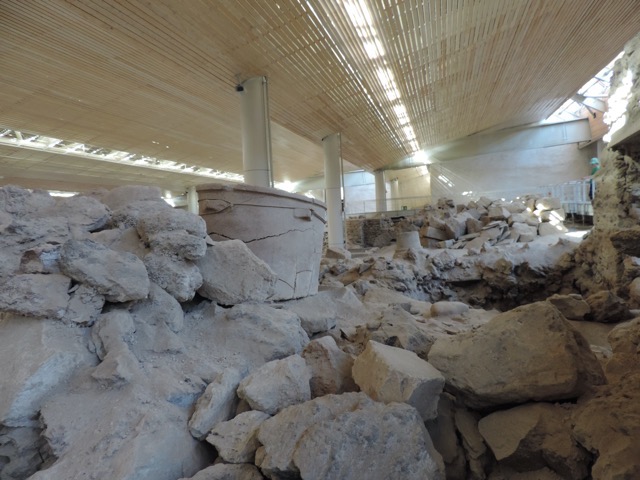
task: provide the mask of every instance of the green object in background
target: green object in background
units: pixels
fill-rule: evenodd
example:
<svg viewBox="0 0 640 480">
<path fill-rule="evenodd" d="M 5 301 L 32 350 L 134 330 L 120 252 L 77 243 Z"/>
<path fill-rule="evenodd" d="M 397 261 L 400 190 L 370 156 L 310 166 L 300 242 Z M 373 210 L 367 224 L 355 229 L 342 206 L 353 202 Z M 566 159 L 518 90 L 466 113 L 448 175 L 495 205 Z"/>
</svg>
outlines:
<svg viewBox="0 0 640 480">
<path fill-rule="evenodd" d="M 598 171 L 601 169 L 600 164 L 598 159 L 594 157 L 595 158 L 592 158 L 590 162 L 592 166 L 591 175 L 593 175 Z"/>
</svg>

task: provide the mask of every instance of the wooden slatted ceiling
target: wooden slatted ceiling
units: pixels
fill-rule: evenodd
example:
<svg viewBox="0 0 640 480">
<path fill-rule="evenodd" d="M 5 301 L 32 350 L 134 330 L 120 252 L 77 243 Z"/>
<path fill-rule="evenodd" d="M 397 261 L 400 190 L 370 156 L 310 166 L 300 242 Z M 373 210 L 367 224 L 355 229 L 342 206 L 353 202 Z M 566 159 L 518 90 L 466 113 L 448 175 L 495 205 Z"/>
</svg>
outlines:
<svg viewBox="0 0 640 480">
<path fill-rule="evenodd" d="M 406 119 L 398 116 L 398 106 L 404 107 L 420 148 L 427 148 L 490 128 L 527 123 L 544 119 L 622 49 L 623 44 L 640 30 L 640 2 L 634 0 L 368 0 L 0 0 L 0 125 L 65 139 L 213 168 L 241 173 L 239 99 L 233 87 L 248 76 L 265 74 L 269 77 L 274 139 L 274 173 L 278 180 L 296 180 L 322 172 L 321 138 L 336 131 L 342 132 L 344 159 L 366 169 L 380 168 L 406 157 L 413 148 L 403 129 Z M 380 81 L 380 70 L 388 71 L 399 93 L 399 99 L 388 100 L 389 86 Z M 374 39 L 380 45 L 377 57 L 366 44 Z M 348 15 L 348 11 L 358 11 L 367 23 Z M 119 166 L 102 167 L 120 175 Z M 173 182 L 172 174 L 157 181 Z"/>
</svg>

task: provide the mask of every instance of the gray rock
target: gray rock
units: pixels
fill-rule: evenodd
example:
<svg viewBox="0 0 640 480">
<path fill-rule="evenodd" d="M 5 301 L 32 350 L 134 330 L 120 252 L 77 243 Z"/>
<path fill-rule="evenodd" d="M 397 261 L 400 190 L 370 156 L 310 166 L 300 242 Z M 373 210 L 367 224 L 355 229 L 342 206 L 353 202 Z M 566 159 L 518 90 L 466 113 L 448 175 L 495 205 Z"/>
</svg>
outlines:
<svg viewBox="0 0 640 480">
<path fill-rule="evenodd" d="M 0 310 L 20 315 L 60 319 L 64 317 L 69 300 L 68 292 L 71 282 L 70 278 L 64 275 L 54 274 L 23 274 L 10 277 L 0 285 Z"/>
<path fill-rule="evenodd" d="M 162 193 L 159 187 L 132 185 L 127 185 L 110 189 L 100 200 L 112 210 L 115 210 L 124 206 L 140 201 L 150 201 L 163 202 L 167 209 L 171 207 L 162 200 Z"/>
<path fill-rule="evenodd" d="M 111 223 L 113 227 L 120 229 L 135 228 L 137 225 L 141 216 L 148 215 L 152 211 L 160 212 L 168 210 L 172 208 L 165 201 L 158 197 L 157 199 L 140 200 L 120 205 L 116 208 L 112 209 Z"/>
<path fill-rule="evenodd" d="M 197 401 L 194 412 L 189 421 L 189 430 L 192 436 L 200 440 L 204 439 L 207 435 L 218 423 L 226 421 L 232 417 L 238 403 L 238 398 L 236 394 L 237 387 L 245 374 L 243 370 L 228 369 L 216 377 L 207 387 L 202 395 Z"/>
<path fill-rule="evenodd" d="M 450 388 L 464 397 L 466 403 L 473 409 L 506 404 L 523 403 L 532 400 L 540 401 L 576 398 L 587 391 L 591 386 L 602 384 L 605 380 L 601 367 L 591 351 L 587 342 L 562 316 L 557 309 L 547 302 L 536 302 L 498 315 L 484 325 L 471 332 L 461 333 L 449 338 L 438 338 L 429 352 L 429 362 L 444 375 Z"/>
<path fill-rule="evenodd" d="M 151 252 L 144 257 L 144 261 L 150 280 L 158 285 L 180 302 L 185 302 L 191 300 L 204 281 L 197 266 L 189 261 L 158 254 Z"/>
<path fill-rule="evenodd" d="M 205 222 L 203 218 L 197 215 L 184 210 L 170 208 L 156 210 L 146 211 L 141 214 L 138 220 L 136 227 L 142 239 L 149 242 L 155 234 L 176 231 L 183 231 L 198 238 L 204 239 L 207 235 Z"/>
<path fill-rule="evenodd" d="M 95 288 L 85 285 L 80 285 L 71 295 L 66 312 L 63 318 L 64 323 L 81 325 L 82 326 L 92 326 L 98 318 L 105 303 L 105 299 L 104 295 L 99 294 Z"/>
<path fill-rule="evenodd" d="M 184 312 L 179 302 L 172 296 L 155 283 L 151 282 L 148 298 L 134 303 L 131 308 L 131 312 L 133 316 L 143 322 L 153 325 L 157 325 L 164 323 L 174 332 L 179 332 L 184 327 Z"/>
<path fill-rule="evenodd" d="M 20 269 L 21 273 L 29 273 L 33 274 L 40 273 L 45 274 L 60 273 L 59 265 L 60 251 L 61 245 L 44 244 L 31 249 L 24 251 L 20 260 Z"/>
<path fill-rule="evenodd" d="M 555 294 L 545 300 L 557 308 L 564 317 L 570 320 L 584 320 L 585 316 L 590 313 L 591 310 L 589 304 L 578 294 L 573 294 L 565 295 Z"/>
<path fill-rule="evenodd" d="M 329 394 L 339 394 L 352 391 L 356 391 L 358 387 L 353 380 L 351 372 L 354 360 L 351 356 L 340 349 L 333 338 L 329 336 L 325 336 L 310 342 L 302 352 L 302 356 L 310 370 L 311 374 L 310 384 L 311 394 L 313 398 Z"/>
<path fill-rule="evenodd" d="M 538 234 L 541 236 L 556 235 L 566 233 L 569 231 L 564 225 L 560 224 L 556 224 L 547 222 L 543 222 L 538 225 Z"/>
<path fill-rule="evenodd" d="M 234 305 L 246 302 L 262 302 L 274 294 L 277 276 L 265 262 L 254 255 L 242 240 L 228 240 L 230 241 L 217 242 L 206 249 L 206 255 L 195 262 L 203 277 L 203 283 L 197 292 L 202 296 L 223 305 Z"/>
<path fill-rule="evenodd" d="M 353 368 L 353 377 L 357 385 L 373 399 L 384 403 L 397 402 L 406 403 L 414 407 L 425 421 L 436 417 L 439 398 L 444 386 L 445 380 L 441 373 L 434 368 L 427 362 L 419 358 L 415 353 L 395 347 L 384 345 L 370 341 L 362 354 L 356 358 Z"/>
<path fill-rule="evenodd" d="M 267 419 L 271 417 L 267 414 L 259 411 L 248 411 L 238 415 L 232 419 L 228 421 L 218 423 L 207 437 L 206 441 L 214 446 L 223 460 L 229 463 L 253 463 L 256 451 L 260 444 L 257 438 L 257 433 L 259 426 Z"/>
<path fill-rule="evenodd" d="M 117 252 L 90 240 L 70 240 L 64 244 L 61 250 L 60 265 L 61 271 L 76 281 L 95 288 L 98 293 L 103 294 L 109 302 L 123 302 L 145 298 L 149 292 L 149 280 L 145 266 L 136 256 L 128 253 Z"/>
<path fill-rule="evenodd" d="M 207 469 L 202 470 L 192 477 L 179 479 L 180 480 L 263 480 L 264 478 L 259 471 L 254 465 L 246 464 L 224 464 L 220 463 L 206 468 Z"/>
<path fill-rule="evenodd" d="M 302 478 L 310 480 L 386 480 L 396 478 L 422 480 L 427 479 L 444 480 L 444 466 L 440 455 L 435 449 L 418 413 L 412 407 L 402 404 L 373 404 L 351 412 L 346 412 L 333 419 L 312 425 L 301 438 L 293 454 L 293 460 Z"/>
<path fill-rule="evenodd" d="M 370 333 L 365 340 L 372 340 L 382 344 L 389 345 L 411 351 L 415 353 L 420 357 L 425 359 L 434 341 L 434 337 L 430 336 L 422 330 L 416 318 L 401 308 L 397 307 L 393 307 L 383 311 L 380 319 L 380 323 L 376 330 Z"/>
<path fill-rule="evenodd" d="M 204 256 L 207 250 L 207 245 L 204 238 L 199 237 L 190 234 L 185 231 L 177 231 L 159 232 L 152 235 L 148 238 L 148 243 L 150 247 L 154 252 L 166 255 L 176 255 L 187 260 L 195 260 Z"/>
<path fill-rule="evenodd" d="M 240 383 L 237 393 L 240 398 L 246 400 L 253 410 L 258 410 L 273 415 L 286 407 L 310 400 L 311 396 L 309 382 L 311 378 L 311 373 L 302 357 L 298 355 L 293 355 L 282 359 L 269 362 L 255 370 Z"/>
<path fill-rule="evenodd" d="M 68 218 L 69 224 L 72 228 L 79 228 L 85 231 L 92 232 L 104 228 L 109 223 L 111 211 L 102 203 L 94 198 L 81 195 L 77 195 L 72 197 L 59 199 L 52 210 L 52 215 Z"/>
<path fill-rule="evenodd" d="M 28 190 L 18 186 L 12 185 L 6 185 L 0 189 L 0 209 L 15 216 L 21 216 L 38 213 L 46 211 L 55 205 L 55 199 L 47 192 L 43 190 Z"/>
</svg>

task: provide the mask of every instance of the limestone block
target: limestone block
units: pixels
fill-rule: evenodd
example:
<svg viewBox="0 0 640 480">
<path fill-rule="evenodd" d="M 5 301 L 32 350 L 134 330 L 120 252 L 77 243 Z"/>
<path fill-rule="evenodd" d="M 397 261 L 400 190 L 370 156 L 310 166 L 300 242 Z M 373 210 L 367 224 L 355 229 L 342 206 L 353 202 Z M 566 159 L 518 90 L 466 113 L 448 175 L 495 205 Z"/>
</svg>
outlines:
<svg viewBox="0 0 640 480">
<path fill-rule="evenodd" d="M 158 285 L 180 302 L 185 302 L 191 300 L 204 281 L 198 267 L 189 261 L 158 254 L 151 252 L 144 257 L 144 264 L 148 272 L 149 279 Z"/>
<path fill-rule="evenodd" d="M 0 423 L 7 426 L 17 427 L 24 426 L 40 426 L 37 414 L 43 403 L 51 397 L 55 392 L 67 387 L 66 382 L 80 369 L 94 366 L 97 362 L 95 357 L 86 348 L 83 333 L 80 329 L 70 329 L 59 322 L 3 314 L 0 318 L 0 363 L 3 367 L 3 373 L 0 378 Z"/>
<path fill-rule="evenodd" d="M 344 412 L 353 411 L 364 406 L 373 404 L 372 400 L 364 393 L 346 393 L 341 395 L 329 395 L 317 398 L 307 402 L 289 407 L 284 409 L 275 416 L 262 423 L 258 432 L 258 439 L 263 446 L 256 453 L 255 463 L 268 478 L 285 478 L 299 474 L 299 470 L 293 463 L 293 455 L 300 440 L 307 430 L 314 425 L 333 420 Z"/>
<path fill-rule="evenodd" d="M 102 361 L 93 371 L 91 375 L 98 383 L 104 387 L 120 387 L 131 382 L 136 375 L 140 374 L 140 369 L 138 360 L 124 344 L 107 352 Z"/>
<path fill-rule="evenodd" d="M 512 238 L 516 238 L 517 241 L 525 243 L 535 240 L 538 234 L 537 226 L 531 226 L 524 223 L 512 223 L 511 228 Z"/>
<path fill-rule="evenodd" d="M 273 415 L 286 407 L 310 400 L 311 396 L 310 386 L 311 372 L 301 355 L 293 355 L 282 359 L 269 362 L 255 370 L 240 383 L 237 393 L 240 398 L 246 400 L 253 410 L 257 410 Z"/>
<path fill-rule="evenodd" d="M 548 222 L 538 223 L 538 234 L 541 236 L 556 235 L 566 233 L 569 231 L 564 225 L 560 224 L 553 224 Z"/>
<path fill-rule="evenodd" d="M 61 250 L 60 265 L 61 271 L 78 282 L 95 288 L 98 293 L 103 294 L 109 302 L 123 302 L 145 298 L 148 294 L 150 286 L 145 265 L 135 255 L 124 252 L 117 252 L 90 240 L 70 240 L 64 244 Z"/>
<path fill-rule="evenodd" d="M 106 226 L 110 219 L 111 212 L 105 205 L 96 199 L 91 197 L 81 195 L 77 195 L 72 197 L 58 199 L 51 213 L 54 216 L 67 217 L 70 227 L 77 228 L 90 232 L 102 229 Z"/>
<path fill-rule="evenodd" d="M 246 374 L 243 370 L 233 369 L 227 369 L 217 376 L 206 388 L 203 394 L 197 401 L 194 412 L 190 419 L 188 424 L 191 435 L 197 439 L 201 440 L 205 438 L 214 427 L 221 422 L 227 421 L 232 417 L 238 403 L 238 398 L 236 394 L 237 387 Z"/>
<path fill-rule="evenodd" d="M 564 317 L 570 320 L 584 320 L 585 316 L 591 312 L 591 309 L 588 303 L 578 294 L 573 294 L 565 295 L 555 294 L 545 300 L 557 308 Z"/>
<path fill-rule="evenodd" d="M 507 220 L 511 216 L 511 212 L 502 206 L 497 206 L 493 205 L 488 208 L 488 213 L 490 220 Z"/>
<path fill-rule="evenodd" d="M 345 392 L 356 391 L 357 387 L 352 377 L 351 372 L 354 360 L 350 355 L 342 351 L 337 345 L 333 337 L 326 336 L 310 342 L 301 353 L 311 373 L 310 386 L 312 398 L 330 394 L 340 394 Z"/>
<path fill-rule="evenodd" d="M 203 277 L 202 285 L 197 292 L 202 296 L 223 305 L 234 305 L 246 302 L 259 302 L 264 301 L 274 294 L 277 276 L 265 262 L 254 255 L 252 251 L 240 240 L 227 240 L 229 241 L 217 242 L 208 248 L 205 256 L 195 262 Z"/>
<path fill-rule="evenodd" d="M 95 288 L 85 285 L 80 285 L 71 294 L 67 309 L 63 319 L 65 323 L 81 325 L 82 326 L 92 326 L 98 318 L 105 303 L 105 299 L 104 295 L 99 294 Z"/>
<path fill-rule="evenodd" d="M 560 199 L 555 197 L 543 197 L 535 201 L 535 209 L 542 211 L 549 210 L 554 210 L 561 209 L 562 205 Z"/>
<path fill-rule="evenodd" d="M 501 464 L 522 470 L 533 471 L 548 467 L 562 477 L 580 480 L 586 478 L 589 473 L 589 454 L 572 439 L 571 425 L 569 420 L 570 410 L 558 405 L 539 403 L 519 406 L 508 410 L 495 412 L 481 419 L 478 425 L 480 433 L 491 449 L 495 457 Z"/>
<path fill-rule="evenodd" d="M 399 292 L 383 288 L 373 286 L 369 286 L 363 297 L 363 301 L 366 305 L 379 304 L 387 306 L 398 306 L 415 315 L 426 315 L 430 310 L 431 304 L 428 302 L 416 300 Z M 363 308 L 361 304 L 360 308 Z"/>
<path fill-rule="evenodd" d="M 221 463 L 205 468 L 192 477 L 179 479 L 180 480 L 264 480 L 264 478 L 258 469 L 254 465 L 246 464 L 227 464 Z"/>
<path fill-rule="evenodd" d="M 283 306 L 285 309 L 294 313 L 300 318 L 301 326 L 309 336 L 322 332 L 325 332 L 335 327 L 339 319 L 347 321 L 352 318 L 358 318 L 362 313 L 363 307 L 362 303 L 355 295 L 352 290 L 345 288 L 334 288 L 323 288 L 316 295 L 286 302 Z"/>
<path fill-rule="evenodd" d="M 630 319 L 632 316 L 624 300 L 608 290 L 604 290 L 587 296 L 585 300 L 589 306 L 591 311 L 587 318 L 589 320 L 605 323 L 612 323 L 621 322 Z"/>
<path fill-rule="evenodd" d="M 415 407 L 425 421 L 437 417 L 437 408 L 439 397 L 444 386 L 444 377 L 427 362 L 421 359 L 413 352 L 369 341 L 363 353 L 356 358 L 353 367 L 353 377 L 357 385 L 365 392 L 375 400 L 386 403 L 395 402 L 406 403 Z"/>
<path fill-rule="evenodd" d="M 263 362 L 286 357 L 301 352 L 310 339 L 301 327 L 299 317 L 292 312 L 280 310 L 264 305 L 241 304 L 229 309 L 224 316 L 215 322 L 211 327 L 211 333 L 221 340 L 231 350 L 246 352 L 246 356 L 255 356 Z"/>
<path fill-rule="evenodd" d="M 566 211 L 562 208 L 557 209 L 541 211 L 540 217 L 543 222 L 563 222 L 566 218 Z"/>
<path fill-rule="evenodd" d="M 466 227 L 466 229 L 468 233 L 477 233 L 481 231 L 484 226 L 483 222 L 478 219 L 472 218 L 467 218 L 466 223 L 465 221 Z"/>
<path fill-rule="evenodd" d="M 577 398 L 592 386 L 604 383 L 603 372 L 587 341 L 567 322 L 557 309 L 547 302 L 536 302 L 498 315 L 487 323 L 472 331 L 437 339 L 429 352 L 428 361 L 444 375 L 450 388 L 462 396 L 469 407 L 478 408 L 523 402 Z"/>
<path fill-rule="evenodd" d="M 460 315 L 465 313 L 469 310 L 469 306 L 463 302 L 449 301 L 440 301 L 436 302 L 431 306 L 430 313 L 432 317 L 443 316 L 447 316 Z"/>
<path fill-rule="evenodd" d="M 413 352 L 422 358 L 425 358 L 435 339 L 426 333 L 418 324 L 416 318 L 405 310 L 399 307 L 393 307 L 384 309 L 380 318 L 380 323 L 376 330 L 370 333 L 367 340 L 372 340 L 376 342 L 404 349 Z"/>
<path fill-rule="evenodd" d="M 267 419 L 271 417 L 267 414 L 259 411 L 248 411 L 238 415 L 232 419 L 228 421 L 218 423 L 207 437 L 206 441 L 214 446 L 220 456 L 225 462 L 238 464 L 239 463 L 253 463 L 256 451 L 260 444 L 257 438 L 257 433 L 259 426 Z"/>
<path fill-rule="evenodd" d="M 0 284 L 0 311 L 14 313 L 20 315 L 61 319 L 65 314 L 69 300 L 68 292 L 71 282 L 70 278 L 64 275 L 56 274 L 21 274 L 10 277 Z"/>
<path fill-rule="evenodd" d="M 158 232 L 149 236 L 148 241 L 149 246 L 154 252 L 166 255 L 176 255 L 187 260 L 195 260 L 204 256 L 207 250 L 207 244 L 204 238 L 193 235 L 181 230 Z"/>
<path fill-rule="evenodd" d="M 449 236 L 449 238 L 457 239 L 466 233 L 466 223 L 467 219 L 472 218 L 471 215 L 466 212 L 463 212 L 445 220 L 445 230 Z"/>
<path fill-rule="evenodd" d="M 324 255 L 325 258 L 338 259 L 351 259 L 351 252 L 343 248 L 337 247 L 328 247 Z"/>
<path fill-rule="evenodd" d="M 387 480 L 393 478 L 400 478 L 408 480 L 421 480 L 426 479 L 445 480 L 444 467 L 441 456 L 435 449 L 420 417 L 411 406 L 396 403 L 388 405 L 375 404 L 350 412 L 343 413 L 332 421 L 327 421 L 311 426 L 301 438 L 293 455 L 293 460 L 302 478 L 310 480 L 337 480 L 348 479 Z"/>
<path fill-rule="evenodd" d="M 152 325 L 166 324 L 172 331 L 176 333 L 183 329 L 184 321 L 184 313 L 180 304 L 173 296 L 168 293 L 155 283 L 151 282 L 149 294 L 148 298 L 136 302 L 132 305 L 130 310 L 132 314 L 137 320 Z"/>
<path fill-rule="evenodd" d="M 446 240 L 453 237 L 445 231 L 431 226 L 428 226 L 424 232 L 423 232 L 422 236 L 432 239 L 439 240 Z"/>
</svg>

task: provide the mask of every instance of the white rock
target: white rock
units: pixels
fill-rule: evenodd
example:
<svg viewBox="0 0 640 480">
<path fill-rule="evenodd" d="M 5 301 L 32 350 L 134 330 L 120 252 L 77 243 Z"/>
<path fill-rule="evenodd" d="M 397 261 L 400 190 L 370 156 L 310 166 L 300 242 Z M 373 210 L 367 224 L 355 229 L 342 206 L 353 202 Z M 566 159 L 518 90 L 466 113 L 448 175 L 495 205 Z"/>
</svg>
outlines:
<svg viewBox="0 0 640 480">
<path fill-rule="evenodd" d="M 230 241 L 217 242 L 206 249 L 206 255 L 195 262 L 203 277 L 203 283 L 197 292 L 202 296 L 223 305 L 234 305 L 246 302 L 261 302 L 266 300 L 274 293 L 277 276 L 265 262 L 257 257 L 241 240 L 228 240 Z"/>
<path fill-rule="evenodd" d="M 363 353 L 356 358 L 353 368 L 353 376 L 357 385 L 373 399 L 384 403 L 397 402 L 406 403 L 415 407 L 425 421 L 436 417 L 439 398 L 444 386 L 445 380 L 441 373 L 427 362 L 421 359 L 414 353 L 406 350 L 369 341 Z"/>
<path fill-rule="evenodd" d="M 438 480 L 445 480 L 444 467 L 441 456 L 435 449 L 421 419 L 416 410 L 405 404 L 373 404 L 354 411 L 344 413 L 331 420 L 312 425 L 301 438 L 293 454 L 293 461 L 304 480 L 386 480 L 390 479 L 419 480 L 429 479 Z"/>
<path fill-rule="evenodd" d="M 124 252 L 117 252 L 90 240 L 79 241 L 71 240 L 64 244 L 61 250 L 60 267 L 62 272 L 76 281 L 93 287 L 110 302 L 123 302 L 145 298 L 149 292 L 149 280 L 145 266 L 135 255 Z"/>
<path fill-rule="evenodd" d="M 603 384 L 604 378 L 601 367 L 591 351 L 587 342 L 564 318 L 557 309 L 547 302 L 536 302 L 498 315 L 484 325 L 471 332 L 461 333 L 449 338 L 438 338 L 429 352 L 428 361 L 444 375 L 450 388 L 463 397 L 466 404 L 473 408 L 482 408 L 501 404 L 522 403 L 532 400 L 540 401 L 576 398 L 593 385 Z"/>
<path fill-rule="evenodd" d="M 71 283 L 70 278 L 64 275 L 56 274 L 23 274 L 12 276 L 0 283 L 0 310 L 26 316 L 45 317 L 59 319 L 63 318 L 67 309 L 69 298 L 68 290 Z"/>
<path fill-rule="evenodd" d="M 433 304 L 430 309 L 431 317 L 460 315 L 465 313 L 469 311 L 469 306 L 463 302 L 449 301 L 440 301 Z"/>
<path fill-rule="evenodd" d="M 254 463 L 255 452 L 260 445 L 257 438 L 257 433 L 259 426 L 267 419 L 271 417 L 267 414 L 259 411 L 248 411 L 238 415 L 232 419 L 228 421 L 218 423 L 207 437 L 206 441 L 214 446 L 223 460 L 229 463 Z"/>
<path fill-rule="evenodd" d="M 541 236 L 556 235 L 569 232 L 568 230 L 564 225 L 560 224 L 554 224 L 547 222 L 543 222 L 538 225 L 538 234 Z"/>
<path fill-rule="evenodd" d="M 286 407 L 310 400 L 311 395 L 309 382 L 311 378 L 311 373 L 304 360 L 300 355 L 293 355 L 282 359 L 269 362 L 260 367 L 249 375 L 240 383 L 237 393 L 240 398 L 246 400 L 253 410 L 258 410 L 273 415 Z"/>
<path fill-rule="evenodd" d="M 312 397 L 317 397 L 329 394 L 338 394 L 351 391 L 357 391 L 357 386 L 353 380 L 351 372 L 354 360 L 351 356 L 340 349 L 333 338 L 329 336 L 325 336 L 310 342 L 302 352 L 302 356 L 310 370 L 311 374 L 310 385 Z"/>
<path fill-rule="evenodd" d="M 544 197 L 536 200 L 535 204 L 535 208 L 542 211 L 549 210 L 553 210 L 562 208 L 562 205 L 560 199 L 555 197 Z"/>
<path fill-rule="evenodd" d="M 244 375 L 244 370 L 228 369 L 216 377 L 207 387 L 202 395 L 198 400 L 196 404 L 195 410 L 189 421 L 189 430 L 193 437 L 197 439 L 204 439 L 209 432 L 219 423 L 229 420 L 233 415 L 238 402 L 236 391 L 238 386 Z"/>
</svg>

